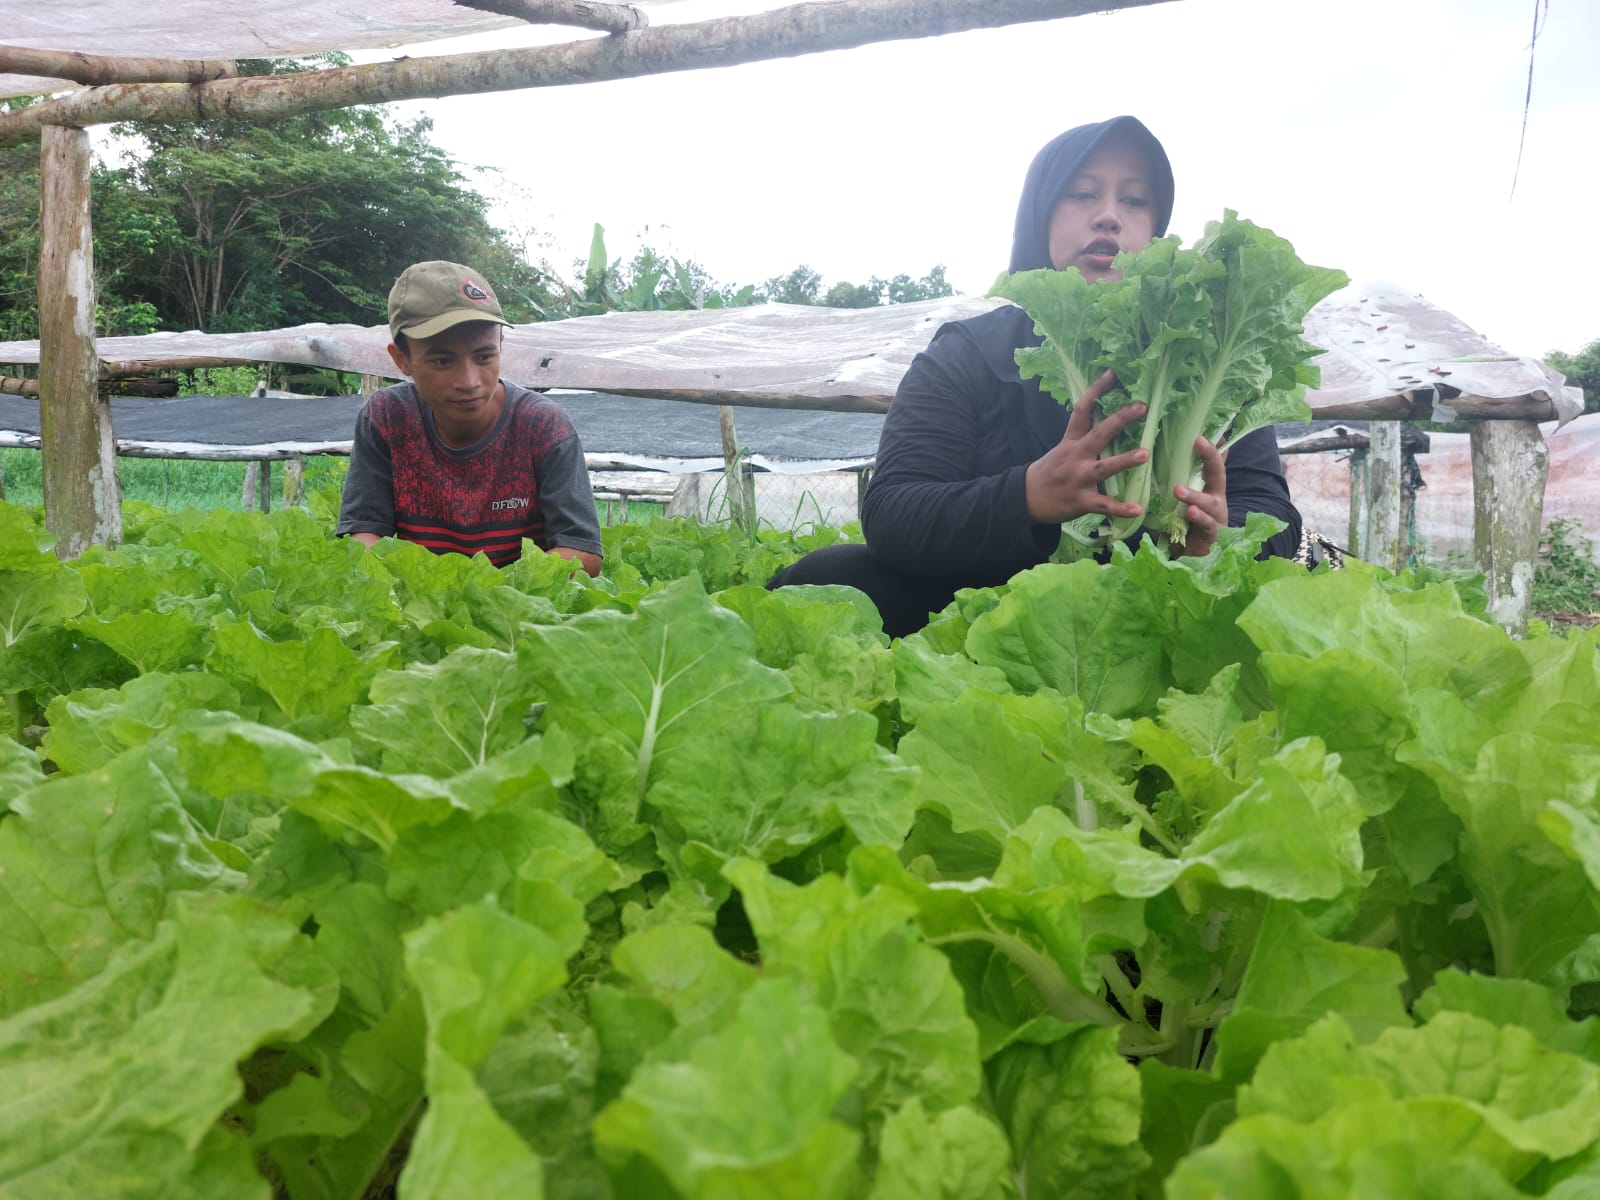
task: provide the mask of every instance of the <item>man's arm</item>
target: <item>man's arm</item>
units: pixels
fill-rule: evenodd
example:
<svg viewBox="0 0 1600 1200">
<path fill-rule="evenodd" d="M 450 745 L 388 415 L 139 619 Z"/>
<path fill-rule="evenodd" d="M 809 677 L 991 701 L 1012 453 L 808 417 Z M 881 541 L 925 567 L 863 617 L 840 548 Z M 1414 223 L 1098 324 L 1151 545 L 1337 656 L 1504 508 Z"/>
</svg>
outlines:
<svg viewBox="0 0 1600 1200">
<path fill-rule="evenodd" d="M 549 552 L 578 561 L 590 576 L 598 575 L 601 569 L 603 548 L 595 502 L 580 440 L 574 431 L 544 453 L 538 464 L 539 503 Z"/>
<path fill-rule="evenodd" d="M 341 497 L 340 517 L 334 533 L 353 537 L 370 546 L 395 532 L 391 457 L 387 443 L 374 425 L 365 406 L 357 416 L 348 471 Z"/>
</svg>

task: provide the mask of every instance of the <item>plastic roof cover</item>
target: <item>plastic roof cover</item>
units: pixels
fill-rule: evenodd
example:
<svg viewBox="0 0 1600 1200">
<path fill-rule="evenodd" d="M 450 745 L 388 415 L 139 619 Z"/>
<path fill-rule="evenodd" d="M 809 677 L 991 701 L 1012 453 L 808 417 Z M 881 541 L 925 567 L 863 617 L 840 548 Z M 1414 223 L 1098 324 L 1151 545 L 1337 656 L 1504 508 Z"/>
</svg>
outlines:
<svg viewBox="0 0 1600 1200">
<path fill-rule="evenodd" d="M 836 309 L 775 304 L 716 310 L 615 313 L 514 327 L 506 335 L 501 371 L 527 387 L 576 389 L 750 405 L 881 412 L 888 407 L 901 377 L 941 324 L 982 313 L 1004 302 L 979 296 L 949 298 L 868 309 Z M 1386 281 L 1358 282 L 1326 298 L 1307 315 L 1306 338 L 1326 351 L 1317 360 L 1323 379 L 1307 400 L 1318 417 L 1358 419 L 1380 415 L 1387 399 L 1445 386 L 1508 408 L 1532 397 L 1539 417 L 1567 421 L 1583 411 L 1582 393 L 1537 359 L 1509 354 L 1410 289 Z M 97 339 L 102 361 L 212 357 L 301 364 L 392 376 L 386 326 L 321 325 L 239 334 L 172 333 Z M 38 363 L 38 341 L 0 342 L 0 363 Z M 1447 421 L 1455 414 L 1436 401 L 1436 418 Z"/>
<path fill-rule="evenodd" d="M 0 0 L 0 45 L 123 57 L 239 59 L 290 56 L 412 44 L 524 24 L 518 20 L 463 7 L 450 0 L 225 0 L 31 0 Z M 25 95 L 77 87 L 64 81 L 0 74 L 0 96 Z M 574 28 L 574 38 L 586 35 Z"/>
</svg>

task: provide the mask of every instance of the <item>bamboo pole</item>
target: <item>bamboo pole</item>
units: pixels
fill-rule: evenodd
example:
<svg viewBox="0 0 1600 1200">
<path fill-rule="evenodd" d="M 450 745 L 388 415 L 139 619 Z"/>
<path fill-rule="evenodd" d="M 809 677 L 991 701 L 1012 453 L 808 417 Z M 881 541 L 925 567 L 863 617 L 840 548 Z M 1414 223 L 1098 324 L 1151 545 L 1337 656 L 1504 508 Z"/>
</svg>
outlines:
<svg viewBox="0 0 1600 1200">
<path fill-rule="evenodd" d="M 456 0 L 462 6 L 516 18 L 532 24 L 556 24 L 611 33 L 622 33 L 649 26 L 648 16 L 630 5 L 598 2 L 594 0 Z"/>
<path fill-rule="evenodd" d="M 172 84 L 121 84 L 87 90 L 0 115 L 0 147 L 33 139 L 45 125 L 89 125 L 125 121 L 187 124 L 222 117 L 238 120 L 274 118 L 305 112 L 410 99 L 578 84 L 732 65 L 855 47 L 876 42 L 913 39 L 1144 6 L 1171 0 L 863 0 L 832 0 L 794 5 L 760 14 L 649 28 L 605 38 L 589 38 L 559 45 L 406 59 L 285 75 L 244 77 L 188 86 Z"/>
<path fill-rule="evenodd" d="M 95 298 L 90 210 L 90 140 L 84 129 L 55 126 L 44 131 L 41 142 L 41 214 L 38 286 L 41 345 L 39 386 L 43 493 L 46 527 L 57 539 L 55 551 L 63 560 L 76 557 L 92 544 L 116 544 L 122 537 L 120 493 L 109 401 L 101 392 L 95 341 Z"/>
<path fill-rule="evenodd" d="M 110 57 L 73 52 L 0 45 L 0 73 L 11 73 L 66 80 L 85 85 L 100 86 L 118 83 L 161 82 L 193 84 L 238 76 L 236 64 L 228 60 L 207 60 Z"/>
</svg>

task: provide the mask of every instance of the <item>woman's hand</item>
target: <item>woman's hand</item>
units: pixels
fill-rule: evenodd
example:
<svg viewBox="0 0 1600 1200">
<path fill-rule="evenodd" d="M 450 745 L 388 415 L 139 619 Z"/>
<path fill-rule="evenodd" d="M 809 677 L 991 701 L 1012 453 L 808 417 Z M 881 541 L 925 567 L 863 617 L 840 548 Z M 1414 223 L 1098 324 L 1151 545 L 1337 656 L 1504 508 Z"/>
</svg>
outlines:
<svg viewBox="0 0 1600 1200">
<path fill-rule="evenodd" d="M 1033 522 L 1058 524 L 1093 512 L 1111 517 L 1137 517 L 1143 514 L 1139 504 L 1118 501 L 1098 490 L 1105 479 L 1143 463 L 1150 456 L 1142 447 L 1106 458 L 1100 457 L 1117 436 L 1146 413 L 1144 404 L 1127 405 L 1096 423 L 1094 417 L 1098 399 L 1116 383 L 1114 374 L 1107 370 L 1077 399 L 1060 443 L 1027 467 L 1025 478 L 1027 509 Z"/>
<path fill-rule="evenodd" d="M 1203 556 L 1214 547 L 1220 527 L 1227 525 L 1226 472 L 1223 454 L 1204 437 L 1196 438 L 1195 450 L 1201 461 L 1203 490 L 1198 492 L 1182 485 L 1174 486 L 1174 496 L 1186 506 L 1185 517 L 1190 525 L 1187 541 L 1173 547 L 1174 556 Z"/>
</svg>

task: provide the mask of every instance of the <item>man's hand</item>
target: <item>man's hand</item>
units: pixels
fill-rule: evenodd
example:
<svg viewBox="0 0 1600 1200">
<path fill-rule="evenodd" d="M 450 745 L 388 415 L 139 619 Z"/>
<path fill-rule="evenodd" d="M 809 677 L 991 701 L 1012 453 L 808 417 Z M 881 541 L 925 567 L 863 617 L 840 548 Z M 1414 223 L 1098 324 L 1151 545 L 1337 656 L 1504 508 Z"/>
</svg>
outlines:
<svg viewBox="0 0 1600 1200">
<path fill-rule="evenodd" d="M 1189 524 L 1188 539 L 1174 548 L 1174 557 L 1197 557 L 1207 554 L 1215 544 L 1219 529 L 1227 525 L 1226 472 L 1223 454 L 1206 438 L 1196 438 L 1195 449 L 1201 460 L 1203 492 L 1180 485 L 1174 487 L 1174 496 L 1186 506 L 1185 516 Z"/>
<path fill-rule="evenodd" d="M 1099 491 L 1100 484 L 1109 477 L 1143 463 L 1150 456 L 1142 447 L 1106 458 L 1099 457 L 1120 433 L 1146 413 L 1144 404 L 1127 405 L 1096 423 L 1094 417 L 1098 399 L 1117 382 L 1113 373 L 1107 370 L 1076 400 L 1061 442 L 1028 466 L 1024 480 L 1029 518 L 1038 523 L 1062 523 L 1093 512 L 1112 517 L 1137 517 L 1143 514 L 1140 505 L 1115 500 Z"/>
<path fill-rule="evenodd" d="M 592 577 L 600 573 L 602 562 L 601 556 L 569 547 L 556 546 L 551 548 L 550 553 L 576 561 L 582 566 L 586 573 Z"/>
</svg>

